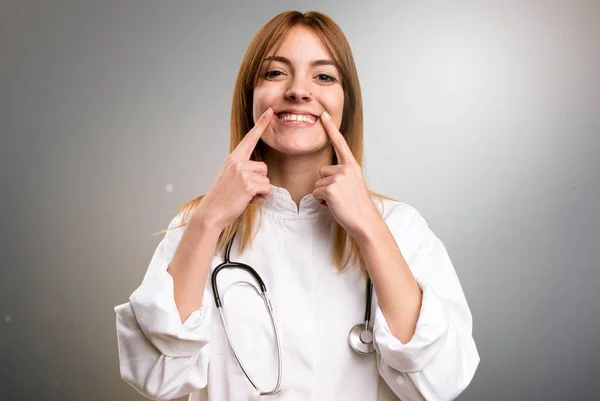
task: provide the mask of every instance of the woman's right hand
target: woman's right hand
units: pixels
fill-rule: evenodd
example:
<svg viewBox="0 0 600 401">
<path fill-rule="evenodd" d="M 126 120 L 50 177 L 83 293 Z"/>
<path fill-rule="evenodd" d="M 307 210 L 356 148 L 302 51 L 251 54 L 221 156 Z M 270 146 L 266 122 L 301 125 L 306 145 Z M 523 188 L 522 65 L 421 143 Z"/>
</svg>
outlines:
<svg viewBox="0 0 600 401">
<path fill-rule="evenodd" d="M 245 136 L 235 149 L 227 157 L 215 180 L 193 214 L 201 219 L 206 218 L 222 229 L 234 221 L 246 208 L 250 203 L 261 204 L 270 192 L 270 182 L 267 176 L 267 166 L 264 162 L 252 161 L 250 157 L 258 141 L 271 121 L 273 116 L 272 108 L 268 108 L 259 119 L 256 124 Z"/>
</svg>

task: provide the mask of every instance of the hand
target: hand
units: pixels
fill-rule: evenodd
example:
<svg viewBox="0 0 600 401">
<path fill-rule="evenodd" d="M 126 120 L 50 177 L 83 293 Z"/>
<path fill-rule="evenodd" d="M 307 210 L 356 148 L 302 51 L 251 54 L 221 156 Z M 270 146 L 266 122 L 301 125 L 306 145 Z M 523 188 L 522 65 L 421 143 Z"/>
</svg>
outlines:
<svg viewBox="0 0 600 401">
<path fill-rule="evenodd" d="M 223 228 L 234 221 L 246 208 L 251 203 L 258 204 L 262 203 L 270 192 L 270 182 L 267 176 L 267 165 L 263 162 L 251 161 L 250 157 L 258 141 L 271 121 L 273 114 L 272 108 L 268 108 L 259 119 L 254 127 L 249 131 L 238 145 L 227 157 L 215 180 L 194 213 L 211 219 L 218 227 Z"/>
<path fill-rule="evenodd" d="M 349 234 L 355 238 L 362 235 L 375 221 L 382 220 L 372 201 L 363 176 L 362 169 L 354 157 L 344 138 L 335 125 L 328 113 L 324 112 L 321 116 L 321 122 L 332 143 L 337 156 L 338 165 L 331 165 L 320 167 L 320 178 L 315 184 L 313 195 L 322 205 L 329 208 L 334 218 Z"/>
</svg>

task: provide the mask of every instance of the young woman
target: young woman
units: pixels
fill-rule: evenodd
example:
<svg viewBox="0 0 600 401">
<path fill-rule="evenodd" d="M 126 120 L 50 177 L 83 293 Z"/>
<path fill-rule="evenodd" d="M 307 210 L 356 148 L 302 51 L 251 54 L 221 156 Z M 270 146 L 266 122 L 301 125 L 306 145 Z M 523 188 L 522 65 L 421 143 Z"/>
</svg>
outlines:
<svg viewBox="0 0 600 401">
<path fill-rule="evenodd" d="M 272 19 L 255 35 L 242 62 L 234 92 L 231 117 L 231 151 L 207 194 L 184 204 L 155 251 L 143 281 L 127 303 L 116 307 L 121 376 L 141 393 L 153 399 L 171 399 L 190 394 L 190 400 L 222 401 L 259 399 L 286 400 L 449 400 L 458 396 L 471 381 L 480 360 L 472 335 L 472 317 L 457 276 L 444 246 L 414 207 L 369 191 L 362 172 L 363 130 L 361 92 L 351 50 L 341 29 L 328 17 L 318 12 L 285 12 Z"/>
</svg>

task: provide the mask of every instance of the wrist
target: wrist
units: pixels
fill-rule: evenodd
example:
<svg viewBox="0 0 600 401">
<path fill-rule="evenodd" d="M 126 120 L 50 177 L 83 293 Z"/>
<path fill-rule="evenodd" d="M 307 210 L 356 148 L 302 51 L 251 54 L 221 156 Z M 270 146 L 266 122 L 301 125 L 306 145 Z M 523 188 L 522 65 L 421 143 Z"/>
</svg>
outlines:
<svg viewBox="0 0 600 401">
<path fill-rule="evenodd" d="M 213 213 L 207 213 L 201 210 L 196 210 L 192 215 L 188 223 L 193 230 L 197 230 L 205 232 L 210 232 L 214 233 L 218 235 L 222 232 L 226 225 L 222 223 L 220 219 Z"/>
<path fill-rule="evenodd" d="M 367 246 L 377 241 L 380 236 L 388 230 L 388 228 L 385 222 L 382 217 L 378 215 L 371 219 L 367 219 L 364 224 L 361 225 L 353 236 L 357 242 L 359 246 Z"/>
</svg>

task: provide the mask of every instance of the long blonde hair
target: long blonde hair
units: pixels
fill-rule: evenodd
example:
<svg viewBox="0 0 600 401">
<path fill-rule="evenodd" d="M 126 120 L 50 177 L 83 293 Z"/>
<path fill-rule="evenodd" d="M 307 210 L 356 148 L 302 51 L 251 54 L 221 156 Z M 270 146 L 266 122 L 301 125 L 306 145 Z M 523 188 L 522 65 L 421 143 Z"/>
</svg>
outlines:
<svg viewBox="0 0 600 401">
<path fill-rule="evenodd" d="M 362 99 L 358 75 L 350 47 L 345 36 L 337 24 L 327 15 L 314 11 L 303 13 L 296 11 L 288 11 L 279 14 L 266 23 L 256 34 L 249 45 L 240 67 L 234 89 L 230 122 L 230 152 L 236 148 L 245 135 L 254 125 L 252 110 L 254 89 L 260 78 L 261 65 L 270 51 L 280 45 L 287 33 L 296 26 L 308 27 L 318 36 L 332 57 L 340 73 L 344 96 L 343 115 L 340 130 L 358 163 L 363 166 L 363 120 Z M 222 252 L 236 233 L 240 241 L 240 253 L 251 243 L 256 213 L 260 211 L 261 205 L 249 204 L 243 213 L 221 232 L 215 252 Z M 360 268 L 365 269 L 358 244 L 342 227 L 339 223 L 335 222 L 333 229 L 333 243 L 332 262 L 340 272 L 350 265 L 360 261 Z M 182 215 L 182 223 L 172 229 L 181 227 L 186 224 L 193 208 L 201 202 L 204 194 L 181 205 L 178 210 Z M 250 159 L 262 162 L 266 145 L 260 140 Z M 369 190 L 371 196 L 381 199 L 393 199 Z M 332 164 L 338 164 L 336 154 L 332 152 Z"/>
</svg>

